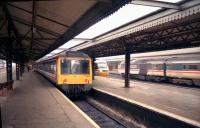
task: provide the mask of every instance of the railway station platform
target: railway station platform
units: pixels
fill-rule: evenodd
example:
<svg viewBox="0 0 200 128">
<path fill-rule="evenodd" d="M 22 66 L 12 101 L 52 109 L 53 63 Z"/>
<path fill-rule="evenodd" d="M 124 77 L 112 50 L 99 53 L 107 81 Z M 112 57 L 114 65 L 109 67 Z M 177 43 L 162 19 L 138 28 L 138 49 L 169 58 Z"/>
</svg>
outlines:
<svg viewBox="0 0 200 128">
<path fill-rule="evenodd" d="M 197 126 L 200 126 L 200 108 L 199 110 L 200 102 L 200 89 L 198 88 L 191 88 L 172 85 L 171 84 L 157 83 L 148 82 L 132 80 L 130 82 L 130 88 L 124 88 L 124 79 L 105 77 L 95 76 L 95 79 L 93 83 L 94 87 L 94 89 L 96 89 L 103 92 L 117 97 L 127 101 L 150 109 L 166 115 L 171 116 L 175 118 L 189 123 L 194 124 Z"/>
<path fill-rule="evenodd" d="M 98 126 L 76 107 L 59 91 L 49 82 L 44 78 L 40 75 L 34 72 L 30 72 L 24 74 L 21 81 L 15 81 L 14 86 L 14 90 L 6 98 L 4 97 L 3 101 L 1 98 L 1 114 L 2 124 L 3 128 L 81 128 L 79 127 L 88 128 L 93 128 Z"/>
</svg>

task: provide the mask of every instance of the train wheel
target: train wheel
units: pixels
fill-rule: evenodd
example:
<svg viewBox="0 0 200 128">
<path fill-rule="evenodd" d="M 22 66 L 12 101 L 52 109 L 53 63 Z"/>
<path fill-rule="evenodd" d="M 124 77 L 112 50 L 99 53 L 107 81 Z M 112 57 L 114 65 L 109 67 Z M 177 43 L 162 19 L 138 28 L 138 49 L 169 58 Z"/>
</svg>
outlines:
<svg viewBox="0 0 200 128">
<path fill-rule="evenodd" d="M 161 82 L 161 77 L 155 77 L 155 81 L 157 82 Z"/>
<path fill-rule="evenodd" d="M 150 77 L 148 75 L 144 78 L 148 81 L 150 81 Z"/>
<path fill-rule="evenodd" d="M 193 85 L 193 81 L 189 79 L 174 79 L 176 78 L 172 79 L 174 78 L 170 79 L 170 81 L 168 82 L 175 84 L 188 86 L 192 86 Z"/>
<path fill-rule="evenodd" d="M 200 87 L 200 80 L 194 80 L 193 78 L 192 82 L 193 81 L 194 86 L 196 86 Z"/>
<path fill-rule="evenodd" d="M 123 73 L 121 73 L 121 77 L 124 78 L 125 78 L 125 74 Z"/>
</svg>

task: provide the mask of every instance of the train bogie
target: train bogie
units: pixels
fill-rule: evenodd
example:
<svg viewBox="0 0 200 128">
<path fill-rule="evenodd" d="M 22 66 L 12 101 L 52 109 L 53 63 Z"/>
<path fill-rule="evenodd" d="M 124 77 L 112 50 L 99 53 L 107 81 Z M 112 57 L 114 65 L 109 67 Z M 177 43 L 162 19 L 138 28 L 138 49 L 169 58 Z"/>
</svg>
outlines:
<svg viewBox="0 0 200 128">
<path fill-rule="evenodd" d="M 200 79 L 193 79 L 193 83 L 195 86 L 199 86 L 200 88 Z"/>
</svg>

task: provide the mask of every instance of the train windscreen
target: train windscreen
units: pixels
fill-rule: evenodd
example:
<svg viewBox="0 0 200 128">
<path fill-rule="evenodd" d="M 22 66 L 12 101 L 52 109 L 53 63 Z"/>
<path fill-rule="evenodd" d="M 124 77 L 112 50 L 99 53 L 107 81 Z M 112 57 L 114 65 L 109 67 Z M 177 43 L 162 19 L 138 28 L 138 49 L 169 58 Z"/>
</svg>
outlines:
<svg viewBox="0 0 200 128">
<path fill-rule="evenodd" d="M 89 74 L 89 60 L 61 60 L 61 74 Z"/>
<path fill-rule="evenodd" d="M 99 69 L 107 68 L 107 66 L 108 68 L 107 63 L 103 62 L 101 62 L 97 64 Z"/>
</svg>

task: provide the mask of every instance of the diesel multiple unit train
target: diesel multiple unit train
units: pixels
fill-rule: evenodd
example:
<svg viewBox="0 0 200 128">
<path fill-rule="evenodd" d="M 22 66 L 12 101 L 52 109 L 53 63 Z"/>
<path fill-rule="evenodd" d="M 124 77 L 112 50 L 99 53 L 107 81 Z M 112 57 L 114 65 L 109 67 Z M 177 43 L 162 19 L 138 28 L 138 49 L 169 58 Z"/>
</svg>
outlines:
<svg viewBox="0 0 200 128">
<path fill-rule="evenodd" d="M 200 86 L 200 54 L 188 54 L 186 55 L 173 56 L 163 57 L 155 57 L 141 58 L 134 60 L 133 59 L 130 63 L 130 75 L 132 78 L 144 80 L 161 82 L 159 81 L 167 81 L 171 83 L 179 84 L 183 84 L 191 86 L 193 85 L 196 86 Z M 124 73 L 125 65 L 123 60 L 119 65 L 119 71 L 122 76 L 124 76 Z"/>
<path fill-rule="evenodd" d="M 78 96 L 83 93 L 81 92 L 86 92 L 90 90 L 92 86 L 92 67 L 91 58 L 87 55 L 81 52 L 69 51 L 65 51 L 55 56 L 39 62 L 34 65 L 34 70 L 42 74 L 43 75 L 58 86 L 70 97 Z"/>
</svg>

